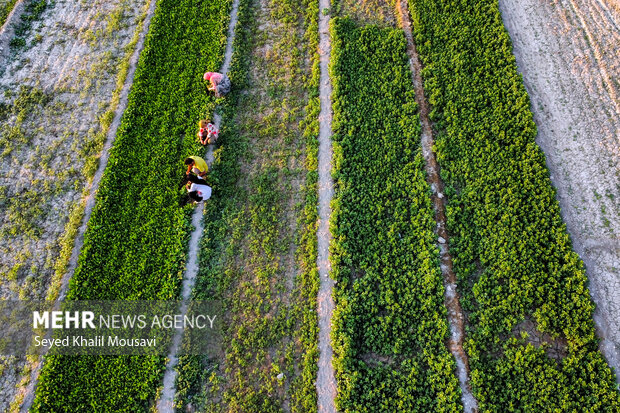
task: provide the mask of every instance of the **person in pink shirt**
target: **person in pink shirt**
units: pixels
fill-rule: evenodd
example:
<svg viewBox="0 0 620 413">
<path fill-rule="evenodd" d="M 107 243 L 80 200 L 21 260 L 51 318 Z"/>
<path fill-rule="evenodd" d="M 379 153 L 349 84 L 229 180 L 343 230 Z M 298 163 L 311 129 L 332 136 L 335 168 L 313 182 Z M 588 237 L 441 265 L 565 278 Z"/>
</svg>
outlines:
<svg viewBox="0 0 620 413">
<path fill-rule="evenodd" d="M 231 85 L 230 79 L 224 74 L 219 73 L 215 72 L 206 72 L 203 77 L 205 81 L 210 82 L 210 86 L 208 86 L 208 89 L 214 91 L 216 97 L 220 97 L 226 94 L 230 91 Z"/>
</svg>

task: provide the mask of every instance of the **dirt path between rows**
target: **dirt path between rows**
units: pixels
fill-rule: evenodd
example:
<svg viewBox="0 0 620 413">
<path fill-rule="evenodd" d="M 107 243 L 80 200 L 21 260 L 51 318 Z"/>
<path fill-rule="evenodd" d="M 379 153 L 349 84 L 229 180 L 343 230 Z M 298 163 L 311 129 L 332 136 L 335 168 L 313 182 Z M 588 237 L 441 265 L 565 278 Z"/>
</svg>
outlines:
<svg viewBox="0 0 620 413">
<path fill-rule="evenodd" d="M 320 65 L 320 95 L 318 170 L 319 174 L 318 182 L 319 214 L 318 233 L 318 253 L 317 262 L 320 280 L 320 286 L 317 299 L 319 322 L 319 357 L 317 379 L 316 385 L 318 394 L 318 413 L 335 413 L 336 382 L 332 363 L 333 351 L 331 344 L 331 321 L 334 308 L 333 293 L 334 282 L 330 277 L 329 247 L 331 239 L 329 224 L 331 212 L 330 204 L 334 194 L 333 183 L 331 175 L 332 149 L 331 141 L 332 129 L 332 110 L 331 101 L 332 87 L 328 69 L 331 55 L 331 49 L 329 29 L 330 14 L 323 14 L 321 10 L 330 8 L 330 0 L 319 0 L 319 43 Z"/>
<path fill-rule="evenodd" d="M 83 243 L 83 239 L 89 219 L 95 204 L 95 198 L 101 178 L 106 167 L 109 156 L 109 152 L 113 144 L 123 114 L 127 106 L 129 93 L 132 86 L 139 57 L 143 49 L 146 36 L 149 30 L 151 20 L 155 10 L 156 0 L 150 0 L 149 6 L 138 41 L 136 44 L 133 56 L 131 57 L 129 69 L 120 97 L 119 103 L 116 109 L 114 119 L 108 131 L 105 143 L 99 161 L 99 165 L 89 189 L 89 196 L 83 201 L 86 205 L 80 228 L 76 237 L 68 269 L 62 279 L 59 295 L 56 304 L 56 308 L 64 300 L 70 280 L 76 268 L 78 259 Z M 34 400 L 38 378 L 43 362 L 38 362 L 32 370 L 29 385 L 19 393 L 23 395 L 23 402 L 20 409 L 21 412 L 28 412 Z"/>
<path fill-rule="evenodd" d="M 194 287 L 199 268 L 199 259 L 200 241 L 204 230 L 202 222 L 204 211 L 204 203 L 200 203 L 193 212 L 192 219 L 193 231 L 190 238 L 189 244 L 188 261 L 183 281 L 181 298 L 183 302 L 177 314 L 186 315 L 190 297 Z M 177 354 L 180 347 L 183 334 L 183 330 L 176 330 L 168 358 L 168 362 L 165 370 L 161 395 L 157 402 L 157 412 L 176 412 L 174 403 L 176 391 L 176 383 L 178 358 Z M 238 18 L 239 0 L 233 0 L 227 37 L 227 43 L 220 73 L 228 73 L 232 57 L 234 36 Z M 214 162 L 213 145 L 209 145 L 204 158 L 210 168 Z M 213 117 L 215 126 L 219 131 L 221 128 L 221 117 L 217 112 L 217 107 Z"/>
<path fill-rule="evenodd" d="M 552 181 L 556 189 L 562 216 L 572 239 L 575 249 L 586 265 L 590 292 L 596 305 L 595 320 L 601 340 L 601 350 L 611 366 L 615 368 L 617 378 L 620 371 L 620 100 L 620 4 L 613 0 L 559 0 L 552 2 L 537 0 L 500 0 L 499 5 L 505 25 L 512 39 L 514 53 L 527 90 L 538 129 L 537 142 L 545 153 Z"/>
<path fill-rule="evenodd" d="M 456 287 L 456 277 L 453 270 L 452 259 L 448 249 L 449 237 L 446 230 L 446 217 L 445 198 L 443 194 L 443 184 L 439 175 L 439 166 L 432 150 L 434 142 L 431 123 L 429 117 L 429 106 L 424 96 L 423 83 L 421 75 L 422 65 L 413 39 L 411 22 L 407 4 L 407 0 L 399 0 L 397 5 L 400 24 L 407 40 L 407 53 L 409 57 L 415 94 L 415 98 L 419 108 L 420 121 L 422 129 L 421 135 L 422 151 L 425 161 L 427 176 L 432 192 L 432 197 L 437 225 L 438 245 L 440 251 L 441 269 L 444 278 L 445 294 L 445 302 L 448 312 L 448 318 L 451 334 L 448 345 L 450 351 L 455 357 L 459 382 L 462 393 L 461 397 L 465 413 L 477 411 L 477 403 L 469 387 L 469 372 L 467 355 L 463 349 L 464 327 L 464 319 Z"/>
</svg>

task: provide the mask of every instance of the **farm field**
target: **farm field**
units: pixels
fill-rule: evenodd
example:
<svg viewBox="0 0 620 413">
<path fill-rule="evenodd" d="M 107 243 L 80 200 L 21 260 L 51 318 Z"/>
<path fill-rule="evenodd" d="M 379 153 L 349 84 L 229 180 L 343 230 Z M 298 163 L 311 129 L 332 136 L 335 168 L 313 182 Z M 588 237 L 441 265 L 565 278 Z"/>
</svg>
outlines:
<svg viewBox="0 0 620 413">
<path fill-rule="evenodd" d="M 604 355 L 617 372 L 620 368 L 620 204 L 618 197 L 620 190 L 620 86 L 618 79 L 620 68 L 620 7 L 617 2 L 602 0 L 594 2 L 575 1 L 550 3 L 538 8 L 538 3 L 503 1 L 499 2 L 506 28 L 512 37 L 517 64 L 532 102 L 532 109 L 538 129 L 537 142 L 544 151 L 563 217 L 574 244 L 575 250 L 584 261 L 589 281 L 589 289 L 597 306 L 594 313 L 599 332 L 604 339 L 601 346 Z"/>
<path fill-rule="evenodd" d="M 469 356 L 473 392 L 482 411 L 515 409 L 543 411 L 558 407 L 563 410 L 614 411 L 620 407 L 620 399 L 612 371 L 599 351 L 592 317 L 594 306 L 589 295 L 583 264 L 572 248 L 549 177 L 543 153 L 535 143 L 536 129 L 529 107 L 529 100 L 517 71 L 509 37 L 504 29 L 497 4 L 491 0 L 469 4 L 437 4 L 433 1 L 411 0 L 410 5 L 419 51 L 424 65 L 425 90 L 433 109 L 431 116 L 439 133 L 435 146 L 448 198 L 448 229 L 452 236 L 451 248 L 470 331 L 466 338 L 466 350 Z"/>
<path fill-rule="evenodd" d="M 0 34 L 0 298 L 63 300 L 174 300 L 184 297 L 222 303 L 220 349 L 204 356 L 181 355 L 183 330 L 176 330 L 177 343 L 163 356 L 92 356 L 0 357 L 0 411 L 23 412 L 466 412 L 620 411 L 617 322 L 620 282 L 618 152 L 619 120 L 618 6 L 609 0 L 562 0 L 541 4 L 532 1 L 340 0 L 116 0 L 108 1 L 22 0 Z M 178 185 L 188 155 L 203 155 L 209 165 L 210 200 L 197 207 L 180 202 L 186 191 Z M 232 81 L 232 91 L 219 99 L 207 91 L 202 76 L 205 71 L 225 71 Z M 210 117 L 221 130 L 217 144 L 204 148 L 196 139 L 197 120 Z M 10 1 L 0 0 L 0 15 L 13 7 Z"/>
<path fill-rule="evenodd" d="M 217 184 L 217 195 L 206 207 L 205 224 L 195 299 L 222 299 L 226 314 L 222 353 L 208 357 L 185 357 L 180 360 L 177 386 L 177 408 L 191 408 L 213 412 L 253 411 L 268 412 L 316 412 L 316 392 L 314 386 L 316 366 L 316 228 L 316 81 L 312 63 L 315 59 L 318 9 L 316 1 L 268 0 L 242 2 L 231 77 L 237 86 L 224 107 L 221 148 L 216 151 L 212 177 Z"/>
<path fill-rule="evenodd" d="M 212 111 L 214 100 L 195 85 L 206 68 L 219 67 L 222 58 L 230 2 L 197 2 L 159 1 L 131 92 L 128 105 L 97 195 L 97 204 L 90 219 L 78 265 L 69 287 L 68 299 L 172 299 L 177 296 L 185 258 L 189 208 L 179 208 L 178 179 L 183 170 L 182 159 L 199 149 L 194 136 L 195 120 Z M 153 401 L 163 366 L 163 359 L 156 357 L 55 357 L 47 357 L 37 388 L 33 411 L 48 411 L 110 408 L 119 411 L 145 411 Z M 62 377 L 72 377 L 70 383 Z M 204 15 L 211 16 L 205 22 Z"/>
<path fill-rule="evenodd" d="M 119 101 L 121 91 L 146 11 L 147 1 L 95 1 L 85 4 L 57 1 L 53 7 L 45 2 L 26 1 L 24 13 L 14 19 L 22 27 L 18 34 L 3 30 L 0 41 L 4 49 L 0 54 L 0 239 L 0 298 L 5 299 L 42 299 L 56 296 L 73 247 L 73 240 L 84 209 L 83 200 L 88 191 L 109 126 Z M 0 410 L 5 412 L 15 400 L 16 385 L 21 379 L 21 386 L 28 382 L 28 372 L 37 362 L 8 358 L 0 362 Z"/>
<path fill-rule="evenodd" d="M 344 411 L 460 411 L 458 383 L 454 374 L 454 361 L 445 345 L 448 333 L 442 281 L 429 186 L 425 179 L 420 143 L 420 129 L 405 47 L 405 38 L 401 30 L 371 26 L 360 27 L 350 19 L 334 19 L 332 23 L 332 63 L 334 123 L 334 171 L 336 182 L 332 221 L 332 273 L 336 283 L 333 329 L 334 363 L 338 385 L 337 409 Z"/>
</svg>

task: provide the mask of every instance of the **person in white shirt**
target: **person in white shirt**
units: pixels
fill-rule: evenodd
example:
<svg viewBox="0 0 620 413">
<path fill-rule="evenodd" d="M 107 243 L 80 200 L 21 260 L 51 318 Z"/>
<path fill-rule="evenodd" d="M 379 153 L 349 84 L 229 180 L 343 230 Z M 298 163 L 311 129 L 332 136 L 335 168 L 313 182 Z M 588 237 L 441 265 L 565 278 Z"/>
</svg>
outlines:
<svg viewBox="0 0 620 413">
<path fill-rule="evenodd" d="M 187 188 L 189 198 L 196 203 L 204 202 L 210 198 L 212 193 L 212 189 L 210 186 L 206 185 L 205 181 L 193 175 L 188 175 L 190 176 L 186 176 L 187 181 L 186 184 L 186 190 Z"/>
</svg>

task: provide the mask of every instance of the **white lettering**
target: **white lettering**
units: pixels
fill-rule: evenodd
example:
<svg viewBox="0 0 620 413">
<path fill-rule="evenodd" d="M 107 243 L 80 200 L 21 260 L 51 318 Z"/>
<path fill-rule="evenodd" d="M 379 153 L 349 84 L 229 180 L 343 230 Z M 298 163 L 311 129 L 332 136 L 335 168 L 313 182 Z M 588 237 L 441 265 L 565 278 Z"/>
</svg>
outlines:
<svg viewBox="0 0 620 413">
<path fill-rule="evenodd" d="M 64 314 L 60 311 L 52 311 L 52 328 L 54 329 L 58 328 L 61 329 L 63 328 L 62 321 L 62 314 Z"/>
<path fill-rule="evenodd" d="M 72 327 L 76 329 L 79 328 L 79 319 L 80 319 L 78 311 L 74 312 L 74 316 L 71 316 L 71 313 L 67 311 L 66 313 L 65 311 L 65 328 L 71 328 L 71 323 L 73 322 L 74 323 L 74 327 Z"/>
<path fill-rule="evenodd" d="M 86 328 L 87 324 L 89 328 L 94 329 L 95 329 L 95 326 L 93 322 L 94 318 L 94 313 L 90 311 L 84 311 L 86 312 L 82 312 L 82 328 Z"/>
<path fill-rule="evenodd" d="M 45 311 L 41 314 L 37 311 L 33 311 L 33 328 L 35 328 L 39 327 L 39 325 L 43 324 L 44 328 L 48 328 L 49 324 L 49 312 Z"/>
</svg>

